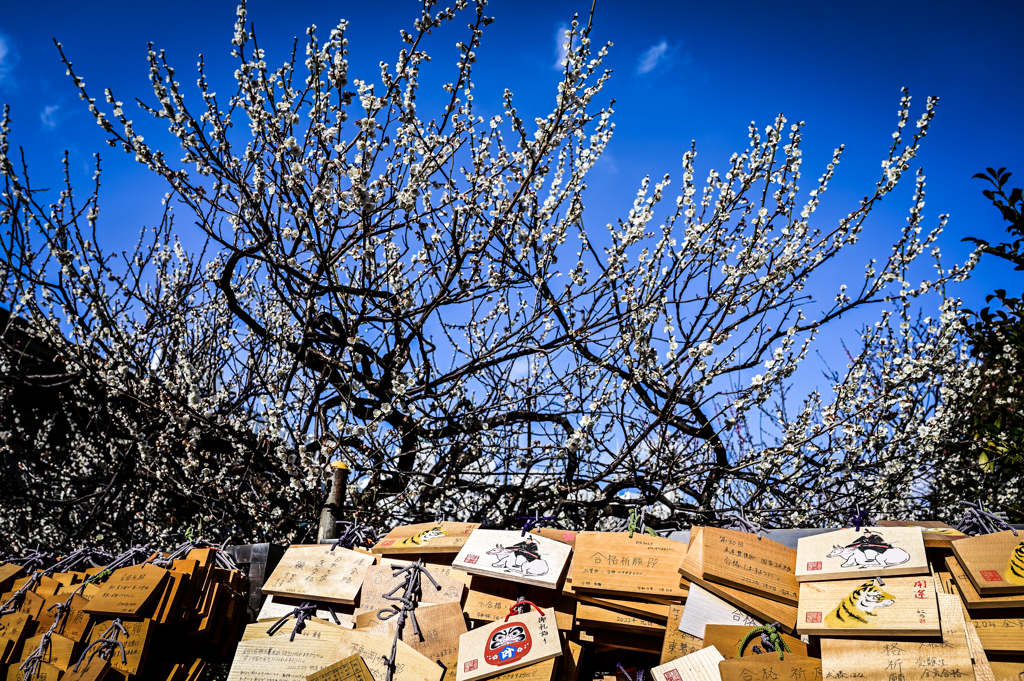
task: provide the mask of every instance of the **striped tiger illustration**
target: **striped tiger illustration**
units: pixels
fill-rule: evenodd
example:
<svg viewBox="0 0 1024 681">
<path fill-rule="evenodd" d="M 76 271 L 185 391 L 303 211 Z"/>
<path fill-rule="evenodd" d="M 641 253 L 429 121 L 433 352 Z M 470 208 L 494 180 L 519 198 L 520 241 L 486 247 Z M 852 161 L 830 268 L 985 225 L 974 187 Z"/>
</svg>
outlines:
<svg viewBox="0 0 1024 681">
<path fill-rule="evenodd" d="M 858 628 L 869 627 L 873 624 L 870 618 L 878 616 L 872 611 L 876 608 L 891 607 L 895 602 L 895 597 L 879 588 L 873 579 L 864 583 L 857 588 L 832 611 L 825 617 L 825 625 L 831 628 Z"/>
<path fill-rule="evenodd" d="M 418 546 L 426 543 L 433 539 L 448 535 L 441 525 L 437 525 L 429 529 L 420 532 L 399 542 L 399 546 Z"/>
<path fill-rule="evenodd" d="M 1024 540 L 1017 545 L 1012 554 L 1005 575 L 1008 582 L 1020 585 L 1024 585 Z"/>
</svg>

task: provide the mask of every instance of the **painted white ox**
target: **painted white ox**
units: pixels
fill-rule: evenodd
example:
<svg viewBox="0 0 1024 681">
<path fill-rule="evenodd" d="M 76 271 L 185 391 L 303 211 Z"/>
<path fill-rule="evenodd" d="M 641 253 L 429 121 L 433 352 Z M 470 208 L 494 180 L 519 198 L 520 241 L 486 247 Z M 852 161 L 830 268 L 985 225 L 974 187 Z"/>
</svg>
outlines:
<svg viewBox="0 0 1024 681">
<path fill-rule="evenodd" d="M 893 547 L 887 548 L 883 551 L 865 550 L 857 546 L 850 546 L 842 547 L 835 544 L 833 550 L 826 556 L 830 558 L 841 557 L 846 560 L 840 567 L 844 568 L 856 566 L 861 569 L 872 567 L 886 567 L 898 565 L 909 561 L 910 557 L 905 550 Z"/>
<path fill-rule="evenodd" d="M 487 551 L 488 555 L 496 556 L 497 560 L 491 566 L 498 567 L 511 571 L 517 571 L 525 575 L 541 576 L 548 572 L 549 567 L 545 560 L 538 557 L 529 556 L 522 550 L 515 546 L 507 548 L 499 544 L 495 548 Z"/>
</svg>

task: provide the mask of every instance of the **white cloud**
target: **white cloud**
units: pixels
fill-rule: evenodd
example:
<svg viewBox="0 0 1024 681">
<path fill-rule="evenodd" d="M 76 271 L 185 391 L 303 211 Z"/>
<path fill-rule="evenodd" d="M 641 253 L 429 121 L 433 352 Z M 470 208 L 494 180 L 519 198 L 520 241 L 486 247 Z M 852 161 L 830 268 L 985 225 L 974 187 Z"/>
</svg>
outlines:
<svg viewBox="0 0 1024 681">
<path fill-rule="evenodd" d="M 7 58 L 10 51 L 6 39 L 2 36 L 0 36 L 0 82 L 2 82 L 6 77 L 12 65 Z"/>
<path fill-rule="evenodd" d="M 569 28 L 568 24 L 562 23 L 557 26 L 555 34 L 555 47 L 556 61 L 552 67 L 561 71 L 565 66 L 567 55 L 567 50 L 564 45 L 566 40 L 565 33 Z"/>
<path fill-rule="evenodd" d="M 44 127 L 55 128 L 57 123 L 54 117 L 55 112 L 61 107 L 58 105 L 49 105 L 51 106 L 46 106 L 40 116 L 41 121 Z"/>
<path fill-rule="evenodd" d="M 651 71 L 667 56 L 668 50 L 668 46 L 667 41 L 664 40 L 652 46 L 641 55 L 638 62 L 637 70 L 639 74 L 645 74 Z"/>
</svg>

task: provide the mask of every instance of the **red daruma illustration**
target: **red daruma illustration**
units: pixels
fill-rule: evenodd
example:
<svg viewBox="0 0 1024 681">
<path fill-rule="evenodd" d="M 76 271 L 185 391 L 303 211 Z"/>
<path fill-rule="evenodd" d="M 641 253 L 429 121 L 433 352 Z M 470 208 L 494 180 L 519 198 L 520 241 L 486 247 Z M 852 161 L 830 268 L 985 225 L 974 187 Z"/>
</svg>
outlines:
<svg viewBox="0 0 1024 681">
<path fill-rule="evenodd" d="M 503 624 L 492 631 L 489 637 L 484 656 L 488 664 L 496 666 L 502 666 L 523 659 L 529 652 L 532 646 L 532 641 L 529 631 L 522 623 L 511 622 L 513 623 Z"/>
</svg>

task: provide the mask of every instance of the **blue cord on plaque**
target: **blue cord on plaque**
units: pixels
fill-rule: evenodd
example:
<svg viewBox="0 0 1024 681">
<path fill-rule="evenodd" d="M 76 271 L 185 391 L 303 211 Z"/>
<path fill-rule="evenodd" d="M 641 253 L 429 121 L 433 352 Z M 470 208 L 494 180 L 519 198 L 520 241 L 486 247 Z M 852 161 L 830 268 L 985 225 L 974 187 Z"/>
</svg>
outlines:
<svg viewBox="0 0 1024 681">
<path fill-rule="evenodd" d="M 557 516 L 541 516 L 537 515 L 531 516 L 517 515 L 517 519 L 525 521 L 522 528 L 521 537 L 525 537 L 526 533 L 540 526 L 540 524 L 556 520 Z"/>
</svg>

